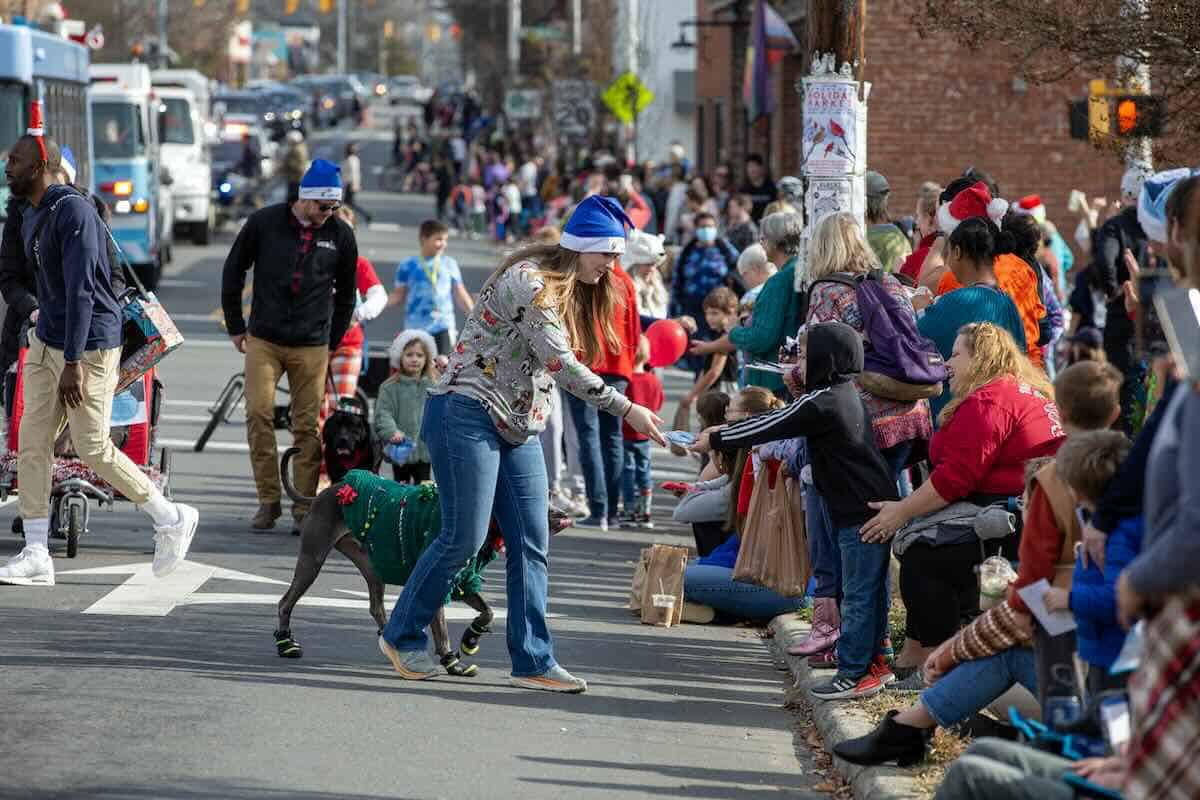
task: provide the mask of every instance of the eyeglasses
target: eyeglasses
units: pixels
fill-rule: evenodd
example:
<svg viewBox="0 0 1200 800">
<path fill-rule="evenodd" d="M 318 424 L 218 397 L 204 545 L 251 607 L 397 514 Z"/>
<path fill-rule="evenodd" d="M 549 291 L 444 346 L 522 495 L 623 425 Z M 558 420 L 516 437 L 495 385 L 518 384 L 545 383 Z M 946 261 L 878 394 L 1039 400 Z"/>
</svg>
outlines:
<svg viewBox="0 0 1200 800">
<path fill-rule="evenodd" d="M 341 203 L 336 203 L 326 204 L 322 203 L 318 203 L 317 208 L 320 213 L 331 214 L 337 212 L 341 207 Z"/>
</svg>

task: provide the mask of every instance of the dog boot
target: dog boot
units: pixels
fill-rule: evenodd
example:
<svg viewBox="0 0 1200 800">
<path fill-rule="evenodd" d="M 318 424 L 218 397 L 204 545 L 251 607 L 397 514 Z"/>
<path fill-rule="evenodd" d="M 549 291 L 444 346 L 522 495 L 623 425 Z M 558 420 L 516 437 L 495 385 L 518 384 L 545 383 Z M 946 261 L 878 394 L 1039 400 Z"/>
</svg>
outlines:
<svg viewBox="0 0 1200 800">
<path fill-rule="evenodd" d="M 453 651 L 443 656 L 439 661 L 449 675 L 459 677 L 475 677 L 478 673 L 478 669 L 476 665 L 464 665 L 460 658 L 458 653 Z"/>
<path fill-rule="evenodd" d="M 479 626 L 474 620 L 463 634 L 461 642 L 461 651 L 467 655 L 475 655 L 479 650 L 479 646 L 482 635 L 490 631 L 490 627 L 486 625 Z"/>
<path fill-rule="evenodd" d="M 295 640 L 290 631 L 284 630 L 277 630 L 274 634 L 278 655 L 285 658 L 302 658 L 302 648 L 299 642 Z"/>
</svg>

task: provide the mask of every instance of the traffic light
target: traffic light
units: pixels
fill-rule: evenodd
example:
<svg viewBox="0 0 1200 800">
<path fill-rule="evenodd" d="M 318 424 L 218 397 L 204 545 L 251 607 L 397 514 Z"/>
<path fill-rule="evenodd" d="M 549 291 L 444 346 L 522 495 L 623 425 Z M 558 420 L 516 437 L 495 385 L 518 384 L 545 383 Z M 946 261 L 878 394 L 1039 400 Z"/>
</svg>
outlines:
<svg viewBox="0 0 1200 800">
<path fill-rule="evenodd" d="M 335 0 L 319 0 L 319 11 L 323 14 L 330 13 L 334 8 Z"/>
<path fill-rule="evenodd" d="M 299 7 L 299 0 L 285 0 L 285 9 L 284 11 L 285 15 L 292 15 L 296 13 Z"/>
<path fill-rule="evenodd" d="M 1119 94 L 1114 97 L 1115 118 L 1116 122 L 1112 133 L 1119 138 L 1155 138 L 1162 135 L 1166 117 L 1166 109 L 1164 100 L 1161 96 L 1141 94 Z"/>
<path fill-rule="evenodd" d="M 237 5 L 236 10 L 238 14 L 248 14 L 250 11 L 250 0 L 237 0 Z"/>
</svg>

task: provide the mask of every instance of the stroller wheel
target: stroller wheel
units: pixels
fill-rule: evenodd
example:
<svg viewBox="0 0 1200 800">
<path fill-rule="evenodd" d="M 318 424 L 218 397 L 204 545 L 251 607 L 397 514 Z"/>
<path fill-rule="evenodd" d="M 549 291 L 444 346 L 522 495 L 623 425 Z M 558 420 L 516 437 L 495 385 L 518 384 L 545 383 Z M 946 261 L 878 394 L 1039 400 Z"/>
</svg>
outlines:
<svg viewBox="0 0 1200 800">
<path fill-rule="evenodd" d="M 75 558 L 77 555 L 79 539 L 82 532 L 84 523 L 82 517 L 80 505 L 72 504 L 68 509 L 68 524 L 66 537 L 67 539 L 67 558 Z"/>
</svg>

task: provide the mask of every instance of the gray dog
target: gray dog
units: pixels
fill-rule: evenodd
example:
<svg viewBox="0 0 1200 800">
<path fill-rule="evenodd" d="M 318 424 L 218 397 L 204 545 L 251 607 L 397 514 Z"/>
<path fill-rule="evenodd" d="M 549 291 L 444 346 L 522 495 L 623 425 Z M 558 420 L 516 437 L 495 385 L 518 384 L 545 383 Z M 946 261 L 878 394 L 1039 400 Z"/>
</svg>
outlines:
<svg viewBox="0 0 1200 800">
<path fill-rule="evenodd" d="M 351 531 L 346 517 L 351 511 L 346 502 L 350 482 L 338 481 L 312 499 L 297 492 L 291 480 L 289 462 L 300 449 L 291 447 L 282 455 L 281 474 L 283 487 L 293 502 L 311 502 L 311 509 L 303 520 L 300 532 L 300 550 L 291 585 L 278 604 L 278 628 L 274 633 L 278 655 L 288 658 L 301 658 L 302 648 L 290 630 L 291 613 L 298 601 L 314 582 L 331 550 L 336 548 L 354 563 L 367 583 L 370 613 L 381 633 L 389 618 L 384 609 L 384 583 L 372 563 L 371 557 Z M 464 602 L 479 613 L 464 633 L 460 643 L 462 654 L 473 655 L 478 652 L 482 635 L 490 630 L 494 612 L 478 591 L 476 582 L 454 586 L 451 597 Z M 440 609 L 430 625 L 436 651 L 447 674 L 472 678 L 478 671 L 476 666 L 464 664 L 459 653 L 451 649 L 444 609 Z M 494 517 L 487 538 L 472 562 L 475 576 L 495 558 L 501 548 L 502 536 Z M 570 525 L 570 518 L 551 510 L 549 521 L 550 533 L 557 533 Z M 440 532 L 436 529 L 422 531 L 425 539 L 414 548 L 422 551 Z M 404 487 L 411 492 L 420 492 L 422 487 Z"/>
</svg>

